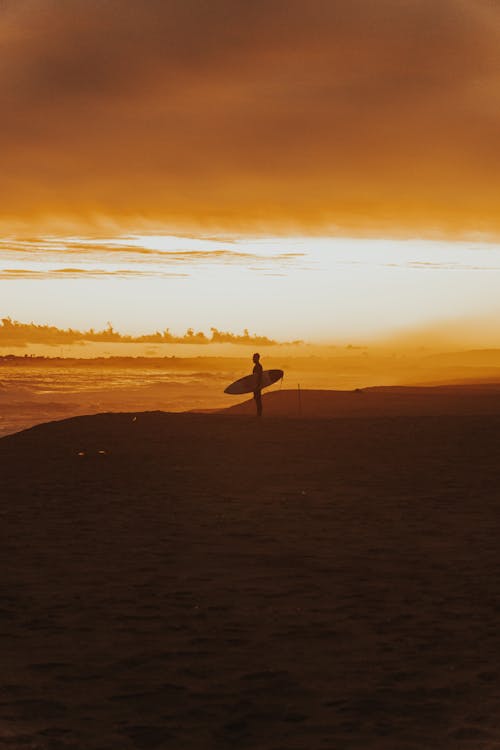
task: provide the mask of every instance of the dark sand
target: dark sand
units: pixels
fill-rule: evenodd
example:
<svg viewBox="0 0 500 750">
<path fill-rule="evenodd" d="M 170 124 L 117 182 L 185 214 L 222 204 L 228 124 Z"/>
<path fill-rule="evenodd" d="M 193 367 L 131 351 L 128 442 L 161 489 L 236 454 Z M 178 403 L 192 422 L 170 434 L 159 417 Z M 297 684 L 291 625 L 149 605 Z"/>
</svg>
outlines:
<svg viewBox="0 0 500 750">
<path fill-rule="evenodd" d="M 434 386 L 423 387 L 409 386 L 373 387 L 353 390 L 275 390 L 266 394 L 266 416 L 287 416 L 320 418 L 343 417 L 432 416 L 484 415 L 500 414 L 500 387 L 499 383 L 483 384 L 474 385 Z M 252 399 L 228 407 L 225 412 L 232 414 L 255 414 L 255 406 Z"/>
<path fill-rule="evenodd" d="M 41 426 L 0 440 L 2 537 L 0 747 L 28 750 L 163 748 L 203 750 L 214 748 L 367 750 L 491 749 L 500 747 L 500 416 L 384 417 L 326 419 L 256 418 L 221 415 L 178 415 L 159 413 L 95 415 Z"/>
</svg>

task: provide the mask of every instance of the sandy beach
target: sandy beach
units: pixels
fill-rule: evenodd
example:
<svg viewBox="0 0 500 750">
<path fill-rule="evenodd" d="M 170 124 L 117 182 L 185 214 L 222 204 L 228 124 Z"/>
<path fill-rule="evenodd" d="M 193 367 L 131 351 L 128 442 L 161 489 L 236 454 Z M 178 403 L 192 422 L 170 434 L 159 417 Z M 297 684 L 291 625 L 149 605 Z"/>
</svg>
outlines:
<svg viewBox="0 0 500 750">
<path fill-rule="evenodd" d="M 500 750 L 500 0 L 394 1 L 0 0 L 0 134 L 0 750 Z"/>
<path fill-rule="evenodd" d="M 254 750 L 378 750 L 491 749 L 500 747 L 500 646 L 499 509 L 500 409 L 454 412 L 446 399 L 427 416 L 386 411 L 380 398 L 377 414 L 331 417 L 326 399 L 322 416 L 272 415 L 272 397 L 264 403 L 268 416 L 262 420 L 232 412 L 216 414 L 123 413 L 86 416 L 43 425 L 0 439 L 2 539 L 0 747 L 32 750 L 165 748 L 186 749 L 250 748 Z"/>
</svg>

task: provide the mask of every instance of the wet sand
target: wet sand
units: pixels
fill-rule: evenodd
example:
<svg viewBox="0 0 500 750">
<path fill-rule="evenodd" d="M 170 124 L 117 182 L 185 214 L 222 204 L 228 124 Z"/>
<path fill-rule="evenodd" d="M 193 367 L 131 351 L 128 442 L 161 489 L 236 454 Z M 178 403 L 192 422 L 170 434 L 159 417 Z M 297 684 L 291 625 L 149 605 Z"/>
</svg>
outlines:
<svg viewBox="0 0 500 750">
<path fill-rule="evenodd" d="M 500 546 L 500 415 L 308 418 L 172 414 L 156 413 L 94 415 L 41 426 L 0 440 L 2 512 L 0 621 L 3 652 L 0 695 L 0 747 L 39 750 L 135 748 L 207 748 L 387 750 L 500 747 Z"/>
</svg>

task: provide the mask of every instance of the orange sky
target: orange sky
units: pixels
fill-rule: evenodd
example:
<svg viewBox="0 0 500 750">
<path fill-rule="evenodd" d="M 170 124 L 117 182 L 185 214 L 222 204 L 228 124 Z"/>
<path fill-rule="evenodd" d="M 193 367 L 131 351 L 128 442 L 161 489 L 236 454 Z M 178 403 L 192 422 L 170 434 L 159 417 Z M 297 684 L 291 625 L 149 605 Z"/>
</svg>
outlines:
<svg viewBox="0 0 500 750">
<path fill-rule="evenodd" d="M 152 228 L 319 233 L 329 230 L 356 236 L 424 236 L 474 234 L 500 236 L 500 142 L 497 135 L 500 112 L 500 6 L 487 0 L 264 0 L 146 0 L 3 0 L 0 6 L 0 39 L 3 63 L 0 72 L 1 193 L 0 229 L 27 232 L 107 229 L 108 233 Z"/>
</svg>

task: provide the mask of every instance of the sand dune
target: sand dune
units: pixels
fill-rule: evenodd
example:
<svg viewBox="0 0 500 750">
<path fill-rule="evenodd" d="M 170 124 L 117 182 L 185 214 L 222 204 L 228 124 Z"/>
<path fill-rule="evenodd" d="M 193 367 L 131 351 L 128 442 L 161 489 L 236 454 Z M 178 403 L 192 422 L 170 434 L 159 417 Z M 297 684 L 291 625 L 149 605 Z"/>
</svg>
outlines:
<svg viewBox="0 0 500 750">
<path fill-rule="evenodd" d="M 21 750 L 129 750 L 136 748 L 292 750 L 305 749 L 443 750 L 494 748 L 500 744 L 498 709 L 500 700 L 499 457 L 500 416 L 309 419 L 155 413 L 104 414 L 43 425 L 0 440 L 2 511 L 0 626 L 3 649 L 0 701 L 0 745 Z M 269 405 L 292 397 L 284 392 L 267 399 Z M 366 393 L 341 398 L 372 398 Z"/>
<path fill-rule="evenodd" d="M 266 415 L 273 416 L 324 418 L 347 416 L 372 417 L 385 416 L 424 416 L 500 414 L 500 383 L 488 384 L 422 387 L 374 387 L 347 391 L 333 390 L 275 390 L 264 394 L 264 407 Z M 253 414 L 255 410 L 254 401 L 250 399 L 227 408 L 224 412 L 234 414 Z"/>
</svg>

